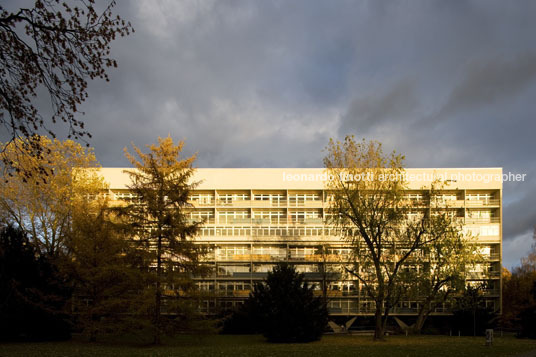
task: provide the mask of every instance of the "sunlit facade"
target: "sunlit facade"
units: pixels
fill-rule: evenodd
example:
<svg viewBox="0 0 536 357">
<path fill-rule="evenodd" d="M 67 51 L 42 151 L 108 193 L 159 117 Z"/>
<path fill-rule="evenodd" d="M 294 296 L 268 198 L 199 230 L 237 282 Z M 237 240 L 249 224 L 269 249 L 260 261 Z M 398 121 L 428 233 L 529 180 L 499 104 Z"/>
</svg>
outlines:
<svg viewBox="0 0 536 357">
<path fill-rule="evenodd" d="M 324 284 L 327 288 L 328 306 L 332 315 L 373 315 L 375 303 L 369 299 L 357 280 L 345 273 L 341 266 L 350 259 L 351 251 L 334 227 L 324 224 L 330 197 L 325 187 L 324 169 L 197 169 L 194 179 L 199 184 L 191 196 L 192 209 L 189 213 L 192 220 L 202 220 L 206 222 L 199 232 L 196 242 L 212 247 L 207 260 L 214 268 L 212 276 L 196 278 L 196 284 L 208 297 L 201 302 L 200 310 L 209 314 L 231 309 L 244 301 L 256 281 L 262 280 L 277 262 L 284 261 L 291 263 L 312 282 L 316 283 L 318 296 L 323 293 L 320 287 Z M 502 223 L 502 185 L 500 168 L 463 169 L 408 169 L 408 199 L 425 201 L 428 196 L 424 188 L 429 187 L 433 176 L 447 179 L 447 184 L 433 200 L 447 203 L 452 216 L 462 223 L 465 231 L 477 237 L 484 260 L 468 272 L 468 284 L 486 282 L 486 306 L 500 312 L 501 300 Z M 130 177 L 120 168 L 104 168 L 100 171 L 110 186 L 110 193 L 115 200 L 123 200 L 131 197 L 127 187 Z M 419 301 L 403 301 L 392 310 L 394 315 L 416 314 Z M 440 307 L 434 312 L 440 314 L 448 312 L 448 307 Z"/>
</svg>

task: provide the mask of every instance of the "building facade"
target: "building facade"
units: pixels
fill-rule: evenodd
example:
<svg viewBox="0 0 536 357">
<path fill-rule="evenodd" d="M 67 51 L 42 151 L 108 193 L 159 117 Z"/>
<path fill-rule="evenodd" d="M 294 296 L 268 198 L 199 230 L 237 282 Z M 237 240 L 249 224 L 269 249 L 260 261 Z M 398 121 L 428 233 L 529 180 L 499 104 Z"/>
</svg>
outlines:
<svg viewBox="0 0 536 357">
<path fill-rule="evenodd" d="M 291 263 L 310 281 L 315 283 L 319 295 L 326 294 L 330 313 L 334 315 L 373 315 L 375 303 L 369 299 L 356 279 L 344 273 L 343 265 L 350 260 L 351 250 L 333 227 L 325 223 L 330 193 L 325 188 L 325 169 L 197 169 L 193 181 L 200 182 L 190 197 L 192 208 L 189 213 L 191 220 L 205 220 L 196 241 L 210 247 L 210 254 L 205 258 L 214 268 L 211 276 L 197 278 L 196 283 L 207 298 L 201 302 L 201 311 L 212 313 L 233 308 L 246 299 L 254 283 L 263 279 L 276 263 L 283 261 Z M 408 180 L 407 198 L 414 200 L 425 200 L 427 188 L 437 177 L 448 183 L 431 199 L 447 203 L 451 214 L 463 224 L 463 229 L 477 238 L 483 260 L 469 271 L 467 277 L 469 284 L 486 283 L 485 296 L 487 306 L 498 312 L 501 308 L 502 219 L 502 172 L 501 168 L 457 169 L 406 169 Z M 131 195 L 128 190 L 129 176 L 120 168 L 104 168 L 100 171 L 110 186 L 110 195 L 116 200 L 130 199 Z M 419 301 L 401 301 L 392 311 L 393 315 L 416 314 Z M 446 307 L 440 307 L 434 312 L 440 314 L 448 312 Z"/>
</svg>

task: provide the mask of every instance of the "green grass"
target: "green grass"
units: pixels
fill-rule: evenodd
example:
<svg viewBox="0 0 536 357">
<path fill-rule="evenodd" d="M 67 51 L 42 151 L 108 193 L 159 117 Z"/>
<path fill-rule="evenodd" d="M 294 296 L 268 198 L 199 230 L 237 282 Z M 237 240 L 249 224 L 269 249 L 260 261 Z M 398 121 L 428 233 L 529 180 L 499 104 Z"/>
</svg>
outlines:
<svg viewBox="0 0 536 357">
<path fill-rule="evenodd" d="M 453 356 L 457 357 L 468 356 L 511 356 L 536 349 L 536 340 L 520 340 L 513 337 L 496 337 L 492 347 L 485 347 L 483 337 L 413 336 L 390 336 L 383 342 L 374 342 L 368 336 L 331 335 L 324 336 L 321 341 L 305 344 L 273 344 L 265 342 L 261 336 L 185 335 L 171 339 L 164 340 L 164 345 L 155 347 L 142 342 L 122 341 L 107 341 L 94 344 L 76 340 L 64 342 L 26 343 L 14 343 L 0 344 L 0 356 L 177 356 L 297 356 L 376 356 L 387 357 L 410 356 Z"/>
</svg>

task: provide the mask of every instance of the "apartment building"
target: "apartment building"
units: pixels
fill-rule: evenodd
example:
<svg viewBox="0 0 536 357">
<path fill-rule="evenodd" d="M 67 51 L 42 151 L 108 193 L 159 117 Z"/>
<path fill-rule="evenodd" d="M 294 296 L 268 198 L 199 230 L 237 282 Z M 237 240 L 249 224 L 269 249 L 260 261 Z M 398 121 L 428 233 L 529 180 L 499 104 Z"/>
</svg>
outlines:
<svg viewBox="0 0 536 357">
<path fill-rule="evenodd" d="M 294 264 L 298 271 L 305 273 L 306 279 L 316 284 L 318 295 L 323 293 L 320 287 L 326 285 L 329 311 L 334 315 L 373 315 L 375 303 L 369 299 L 356 279 L 344 273 L 343 265 L 351 259 L 351 251 L 335 228 L 325 223 L 329 198 L 325 185 L 325 169 L 255 169 L 197 169 L 193 180 L 200 183 L 189 197 L 193 208 L 189 211 L 190 219 L 206 221 L 195 240 L 210 247 L 210 253 L 206 258 L 214 267 L 212 276 L 196 278 L 197 285 L 207 296 L 200 308 L 208 314 L 234 307 L 244 301 L 256 281 L 261 281 L 277 262 L 285 261 Z M 498 168 L 436 169 L 406 169 L 408 181 L 407 198 L 415 200 L 425 200 L 427 190 L 434 179 L 439 178 L 447 182 L 440 192 L 427 200 L 437 202 L 446 202 L 451 215 L 461 222 L 465 231 L 477 237 L 483 260 L 468 273 L 468 284 L 486 283 L 486 305 L 500 312 L 501 302 L 502 221 L 502 170 Z M 127 188 L 129 177 L 121 168 L 104 168 L 100 171 L 110 186 L 110 193 L 115 200 L 128 199 L 131 195 Z M 419 301 L 403 301 L 393 309 L 392 315 L 415 315 L 419 305 Z M 440 314 L 449 312 L 447 307 L 440 307 L 434 312 Z M 434 202 L 427 202 L 431 210 Z"/>
</svg>

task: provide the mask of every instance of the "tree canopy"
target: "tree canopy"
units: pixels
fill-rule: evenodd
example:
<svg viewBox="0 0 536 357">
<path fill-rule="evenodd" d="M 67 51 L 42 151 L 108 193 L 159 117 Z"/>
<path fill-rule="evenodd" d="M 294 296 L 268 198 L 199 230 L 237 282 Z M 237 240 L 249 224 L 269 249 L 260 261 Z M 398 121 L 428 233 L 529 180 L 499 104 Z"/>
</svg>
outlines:
<svg viewBox="0 0 536 357">
<path fill-rule="evenodd" d="M 105 188 L 104 182 L 97 172 L 98 164 L 92 149 L 85 148 L 81 145 L 71 140 L 62 141 L 39 136 L 39 145 L 45 149 L 41 158 L 37 158 L 25 152 L 21 155 L 19 147 L 26 145 L 18 139 L 5 145 L 0 145 L 6 158 L 12 161 L 12 165 L 15 169 L 13 176 L 8 180 L 4 179 L 0 183 L 0 219 L 14 224 L 24 230 L 39 252 L 51 256 L 58 256 L 64 247 L 64 240 L 69 231 L 72 208 L 81 200 L 86 200 L 89 195 L 94 195 Z M 29 177 L 24 174 L 25 169 L 37 170 L 45 167 L 46 176 L 34 175 Z"/>
<path fill-rule="evenodd" d="M 88 81 L 97 78 L 108 80 L 107 67 L 117 67 L 117 61 L 110 57 L 110 43 L 118 36 L 124 36 L 133 32 L 132 25 L 113 13 L 114 0 L 102 11 L 98 11 L 94 0 L 81 1 L 74 4 L 58 0 L 36 0 L 33 7 L 13 10 L 0 6 L 0 125 L 4 126 L 10 141 L 27 155 L 40 157 L 45 149 L 35 135 L 45 131 L 51 138 L 56 136 L 51 126 L 60 121 L 68 126 L 69 138 L 82 139 L 90 137 L 82 121 L 75 116 L 80 106 L 88 96 Z M 2 154 L 2 159 L 7 168 L 11 167 L 12 159 Z M 49 110 L 43 105 L 45 97 L 49 97 L 50 117 L 46 114 Z M 28 177 L 36 173 L 31 169 L 23 168 L 24 175 Z"/>
</svg>

